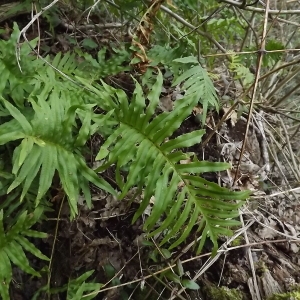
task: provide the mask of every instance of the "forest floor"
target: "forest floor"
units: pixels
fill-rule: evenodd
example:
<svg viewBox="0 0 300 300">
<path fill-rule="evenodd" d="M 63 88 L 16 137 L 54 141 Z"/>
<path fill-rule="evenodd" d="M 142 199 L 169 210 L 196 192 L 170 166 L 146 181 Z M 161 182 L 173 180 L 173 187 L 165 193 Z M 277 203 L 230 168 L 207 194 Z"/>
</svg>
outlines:
<svg viewBox="0 0 300 300">
<path fill-rule="evenodd" d="M 246 151 L 249 163 L 244 164 L 235 188 L 253 190 L 253 196 L 241 210 L 240 219 L 244 227 L 235 231 L 234 239 L 219 237 L 220 249 L 215 257 L 210 257 L 212 246 L 208 240 L 200 256 L 196 256 L 193 245 L 198 236 L 196 230 L 184 244 L 174 250 L 167 259 L 144 242 L 143 220 L 139 219 L 135 224 L 130 223 L 139 204 L 130 202 L 130 194 L 127 200 L 120 202 L 104 192 L 91 187 L 93 198 L 93 209 L 89 209 L 83 204 L 79 204 L 79 216 L 73 221 L 69 221 L 69 210 L 67 201 L 53 202 L 55 210 L 48 216 L 48 220 L 40 224 L 38 229 L 49 234 L 49 239 L 36 242 L 36 247 L 52 258 L 51 287 L 60 287 L 89 270 L 95 270 L 94 281 L 105 284 L 95 299 L 194 299 L 272 299 L 300 299 L 300 253 L 299 249 L 300 217 L 300 204 L 296 202 L 299 191 L 295 190 L 293 196 L 283 193 L 278 186 L 282 186 L 282 179 L 273 168 L 267 179 L 260 181 L 259 177 L 263 176 L 263 144 L 268 135 L 262 137 L 254 124 L 249 130 Z M 203 150 L 201 145 L 187 150 L 195 152 L 198 158 L 213 161 L 225 160 L 237 164 L 238 150 L 244 138 L 246 123 L 245 117 L 236 120 L 236 114 L 232 114 L 230 118 L 222 125 L 217 135 L 213 136 Z M 32 299 L 37 290 L 46 284 L 49 277 L 46 273 L 40 278 L 33 278 L 15 268 L 12 289 L 12 299 Z M 65 37 L 68 31 L 62 26 L 58 26 L 53 37 L 43 31 L 43 20 L 41 26 L 41 50 L 52 54 L 73 49 Z M 182 266 L 184 278 L 192 278 L 201 288 L 197 290 L 183 289 L 181 285 L 172 281 L 163 271 L 171 270 L 177 267 Z M 219 174 L 207 174 L 207 179 L 229 186 L 234 176 L 234 167 L 231 171 Z M 20 28 L 28 23 L 30 15 L 26 14 L 7 19 L 0 24 L 9 34 L 13 22 L 18 22 Z M 197 118 L 192 114 L 182 125 L 176 133 L 179 134 L 199 129 Z M 207 117 L 207 136 L 228 108 L 224 107 L 220 114 L 214 113 Z M 122 75 L 106 79 L 111 82 L 118 82 L 118 86 L 129 87 L 133 85 L 126 76 Z M 98 151 L 101 139 L 96 136 L 90 141 L 91 157 Z M 32 258 L 31 263 L 35 269 L 42 269 L 41 262 Z M 65 299 L 65 293 L 51 294 L 51 299 Z M 36 37 L 38 33 L 36 28 L 27 34 L 29 38 Z M 166 94 L 171 95 L 177 92 L 166 85 Z M 46 299 L 42 291 L 35 299 Z M 113 178 L 112 173 L 105 173 L 105 179 Z M 169 103 L 162 103 L 162 109 L 168 109 Z M 281 294 L 280 298 L 273 298 L 276 293 Z M 106 35 L 105 43 L 110 45 Z M 222 88 L 216 86 L 222 94 Z"/>
</svg>

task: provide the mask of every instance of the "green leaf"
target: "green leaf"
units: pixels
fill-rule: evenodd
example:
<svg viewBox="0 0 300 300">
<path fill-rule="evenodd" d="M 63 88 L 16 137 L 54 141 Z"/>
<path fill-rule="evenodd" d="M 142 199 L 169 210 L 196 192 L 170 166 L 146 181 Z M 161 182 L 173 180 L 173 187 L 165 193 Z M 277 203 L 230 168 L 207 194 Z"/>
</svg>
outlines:
<svg viewBox="0 0 300 300">
<path fill-rule="evenodd" d="M 10 282 L 12 278 L 12 271 L 11 267 L 10 260 L 7 255 L 3 249 L 1 249 L 0 252 L 0 262 L 1 260 L 0 267 L 0 279 L 1 277 L 3 281 Z"/>
<path fill-rule="evenodd" d="M 192 131 L 194 132 L 184 134 L 176 138 L 165 143 L 161 146 L 162 151 L 171 152 L 171 151 L 179 148 L 190 147 L 200 142 L 202 137 L 205 133 L 205 131 L 203 130 L 195 130 L 197 131 Z"/>
<path fill-rule="evenodd" d="M 44 210 L 40 207 L 28 216 L 26 211 L 19 215 L 16 223 L 9 228 L 8 228 L 6 233 L 4 232 L 3 221 L 3 210 L 0 211 L 0 278 L 1 282 L 0 287 L 0 294 L 3 299 L 10 299 L 7 298 L 10 281 L 12 280 L 12 267 L 11 262 L 18 266 L 22 270 L 27 273 L 32 275 L 39 276 L 39 273 L 37 272 L 30 266 L 23 249 L 30 252 L 39 258 L 45 260 L 49 260 L 46 256 L 41 253 L 33 244 L 29 242 L 25 236 L 30 234 L 31 232 L 35 232 L 34 237 L 46 237 L 45 233 L 28 230 L 41 216 Z"/>
<path fill-rule="evenodd" d="M 197 64 L 199 63 L 197 59 L 195 58 L 197 57 L 191 56 L 187 57 L 186 57 L 175 59 L 174 58 L 174 62 L 180 62 L 178 63 L 188 64 L 192 63 L 193 64 Z"/>
<path fill-rule="evenodd" d="M 20 214 L 17 220 L 16 224 L 13 225 L 10 230 L 6 233 L 6 237 L 7 243 L 8 243 L 14 240 L 15 237 L 17 236 L 24 226 L 25 220 L 26 222 L 27 212 L 25 211 L 21 214 Z"/>
<path fill-rule="evenodd" d="M 182 277 L 184 275 L 184 271 L 183 266 L 180 259 L 178 259 L 176 263 L 178 271 L 179 276 Z"/>
<path fill-rule="evenodd" d="M 194 227 L 190 226 L 186 225 L 179 239 L 172 244 L 169 248 L 170 249 L 172 249 L 176 247 L 186 240 L 188 237 L 190 233 L 193 228 Z M 189 220 L 190 224 L 196 224 L 196 222 L 200 213 L 201 212 L 196 209 L 195 208 L 192 212 L 192 213 Z"/>
<path fill-rule="evenodd" d="M 88 299 L 92 299 L 96 297 L 97 293 L 103 285 L 99 283 L 86 283 L 85 280 L 87 279 L 93 274 L 94 270 L 92 270 L 85 273 L 76 279 L 70 280 L 67 286 L 67 299 L 74 300 Z M 89 293 L 94 292 L 93 295 L 87 296 L 89 297 L 83 296 L 84 292 Z"/>
<path fill-rule="evenodd" d="M 16 178 L 13 182 L 9 187 L 7 192 L 9 193 L 11 191 L 21 184 L 24 180 L 28 178 L 32 179 L 32 175 L 36 175 L 31 171 L 34 169 L 39 168 L 38 160 L 39 160 L 41 153 L 41 149 L 37 146 L 33 148 L 31 152 L 30 152 L 20 170 Z M 13 170 L 14 173 L 18 172 L 16 171 L 18 170 Z"/>
<path fill-rule="evenodd" d="M 180 284 L 181 282 L 181 278 L 176 274 L 171 271 L 167 271 L 167 272 L 163 274 L 170 280 L 176 283 Z"/>
<path fill-rule="evenodd" d="M 36 177 L 40 169 L 42 161 L 41 160 L 41 156 L 38 156 L 38 161 L 34 164 L 32 168 L 26 177 L 24 183 L 22 193 L 20 199 L 20 201 L 22 201 L 26 195 L 28 191 L 31 186 L 32 183 Z M 25 168 L 23 165 L 22 169 Z M 42 154 L 42 151 L 41 152 Z M 20 173 L 21 175 L 21 172 Z"/>
<path fill-rule="evenodd" d="M 162 91 L 163 77 L 160 71 L 159 71 L 158 75 L 154 84 L 148 95 L 149 103 L 148 108 L 147 106 L 145 118 L 143 121 L 142 129 L 146 129 L 144 128 L 148 125 L 147 124 L 155 112 L 155 110 L 159 104 L 161 91 Z"/>
<path fill-rule="evenodd" d="M 50 259 L 46 256 L 38 249 L 24 237 L 22 236 L 16 236 L 15 240 L 27 251 L 31 253 L 35 256 L 43 260 L 45 260 L 49 261 Z"/>
<path fill-rule="evenodd" d="M 164 259 L 168 259 L 172 256 L 170 251 L 168 249 L 162 248 L 160 250 L 164 258 Z"/>
<path fill-rule="evenodd" d="M 51 186 L 55 171 L 58 162 L 57 161 L 57 148 L 52 146 L 48 146 L 44 149 L 43 150 L 41 159 L 42 161 L 41 170 L 39 182 L 39 186 L 37 198 L 36 200 L 39 201 L 43 197 L 50 187 Z"/>
<path fill-rule="evenodd" d="M 87 167 L 83 160 L 78 158 L 79 168 L 80 171 L 82 175 L 83 176 L 89 181 L 94 184 L 101 189 L 102 189 L 108 192 L 113 195 L 116 195 L 116 191 L 111 187 L 111 185 L 102 178 L 97 176 L 97 175 L 94 171 Z"/>
<path fill-rule="evenodd" d="M 80 109 L 84 110 L 85 108 L 84 106 L 78 105 L 72 105 L 68 110 L 66 114 L 62 125 L 63 131 L 63 135 L 67 136 L 71 134 L 72 128 L 72 126 L 74 122 L 76 114 L 76 110 L 79 109 Z"/>
<path fill-rule="evenodd" d="M 21 143 L 21 149 L 19 157 L 19 166 L 21 166 L 24 162 L 24 161 L 28 155 L 31 151 L 34 143 L 33 139 L 31 137 L 27 137 L 26 139 L 25 137 Z"/>
<path fill-rule="evenodd" d="M 22 231 L 24 235 L 29 236 L 27 237 L 40 238 L 48 238 L 48 234 L 46 233 L 41 232 L 33 230 L 27 229 L 29 230 L 24 230 Z"/>
<path fill-rule="evenodd" d="M 10 247 L 6 247 L 4 250 L 11 261 L 19 267 L 20 269 L 29 274 L 31 274 L 35 276 L 40 277 L 40 274 L 33 269 L 34 268 L 30 267 L 28 259 L 27 259 L 23 250 L 21 246 L 17 243 L 13 241 L 10 243 Z"/>
<path fill-rule="evenodd" d="M 7 241 L 4 229 L 3 222 L 3 211 L 1 208 L 0 213 L 0 249 L 6 245 Z"/>
<path fill-rule="evenodd" d="M 0 286 L 0 295 L 1 295 L 3 300 L 10 300 L 9 291 L 9 286 L 6 280 L 1 277 L 1 276 L 0 274 L 0 279 L 2 284 Z"/>
<path fill-rule="evenodd" d="M 228 163 L 214 162 L 202 161 L 200 162 L 193 162 L 186 164 L 181 164 L 177 166 L 177 170 L 181 172 L 182 173 L 197 173 L 214 172 L 223 171 L 231 167 L 232 166 Z"/>
<path fill-rule="evenodd" d="M 30 124 L 27 120 L 25 116 L 15 107 L 7 101 L 2 97 L 1 98 L 5 106 L 9 111 L 12 116 L 17 120 L 24 131 L 24 133 L 28 135 L 31 134 L 32 130 L 32 126 Z"/>
<path fill-rule="evenodd" d="M 181 282 L 181 283 L 185 288 L 193 290 L 197 290 L 200 289 L 200 286 L 195 282 L 193 280 L 183 279 Z"/>
<path fill-rule="evenodd" d="M 73 217 L 78 213 L 77 205 L 78 195 L 79 193 L 77 171 L 77 163 L 73 155 L 62 149 L 58 149 L 57 162 L 58 160 L 58 170 L 62 185 L 65 191 L 68 196 L 68 201 L 70 206 L 71 212 L 71 216 Z"/>
<path fill-rule="evenodd" d="M 94 42 L 91 38 L 86 38 L 84 39 L 83 39 L 82 43 L 82 47 L 83 47 L 89 50 L 92 50 L 98 47 L 98 44 Z"/>
<path fill-rule="evenodd" d="M 204 125 L 205 123 L 209 104 L 218 110 L 219 108 L 219 103 L 217 94 L 213 84 L 211 80 L 208 75 L 207 71 L 201 67 L 197 60 L 190 57 L 175 60 L 175 62 L 185 63 L 191 63 L 195 66 L 193 66 L 176 78 L 172 84 L 172 86 L 175 86 L 183 82 L 184 82 L 182 88 L 186 90 L 185 97 L 189 96 L 193 98 L 195 97 L 202 105 L 203 109 L 202 118 L 202 124 Z"/>
<path fill-rule="evenodd" d="M 88 111 L 85 115 L 83 122 L 78 134 L 77 138 L 75 142 L 75 146 L 80 147 L 84 146 L 86 142 L 90 135 L 91 123 L 91 113 L 89 112 Z"/>
<path fill-rule="evenodd" d="M 3 145 L 8 143 L 8 142 L 24 138 L 26 136 L 23 133 L 19 132 L 10 132 L 5 134 L 4 134 L 0 136 L 0 145 Z"/>
<path fill-rule="evenodd" d="M 101 160 L 107 157 L 109 153 L 110 153 L 108 149 L 103 146 L 100 148 L 100 150 L 97 155 L 95 159 L 97 162 L 97 160 Z"/>
</svg>

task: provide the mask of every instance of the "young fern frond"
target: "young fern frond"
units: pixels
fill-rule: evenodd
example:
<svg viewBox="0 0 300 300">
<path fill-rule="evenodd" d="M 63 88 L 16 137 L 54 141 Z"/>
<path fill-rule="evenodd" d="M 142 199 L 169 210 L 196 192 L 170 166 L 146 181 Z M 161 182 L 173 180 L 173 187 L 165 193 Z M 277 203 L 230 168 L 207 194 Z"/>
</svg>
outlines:
<svg viewBox="0 0 300 300">
<path fill-rule="evenodd" d="M 180 58 L 174 60 L 175 63 L 179 63 L 191 65 L 191 68 L 184 72 L 177 78 L 175 80 L 172 85 L 175 86 L 183 82 L 184 82 L 182 89 L 186 90 L 185 95 L 188 97 L 197 97 L 197 102 L 201 103 L 203 108 L 202 119 L 203 126 L 205 123 L 208 109 L 208 105 L 210 105 L 214 108 L 218 110 L 219 106 L 218 98 L 213 84 L 211 80 L 208 75 L 207 70 L 203 69 L 195 57 L 191 56 L 189 57 Z"/>
<path fill-rule="evenodd" d="M 217 234 L 231 234 L 229 227 L 240 223 L 232 219 L 238 216 L 238 209 L 249 194 L 248 192 L 232 192 L 204 179 L 198 175 L 204 172 L 213 172 L 227 169 L 230 165 L 226 163 L 214 163 L 192 159 L 192 153 L 183 153 L 180 149 L 192 146 L 200 142 L 204 131 L 198 130 L 180 136 L 174 139 L 168 140 L 173 133 L 190 114 L 199 99 L 193 94 L 176 101 L 173 112 L 165 112 L 155 117 L 155 109 L 159 102 L 162 84 L 162 76 L 159 72 L 157 79 L 147 97 L 148 105 L 139 84 L 136 81 L 136 87 L 133 97 L 130 102 L 123 91 L 116 90 L 114 95 L 104 105 L 102 99 L 109 99 L 104 96 L 108 93 L 112 94 L 112 88 L 104 84 L 97 89 L 88 84 L 89 89 L 93 89 L 99 98 L 99 105 L 109 107 L 113 111 L 110 116 L 119 124 L 101 147 L 96 159 L 100 160 L 102 164 L 96 171 L 101 172 L 114 164 L 116 165 L 116 179 L 121 189 L 120 200 L 124 197 L 133 186 L 143 187 L 143 200 L 134 217 L 133 222 L 144 212 L 149 203 L 151 197 L 155 196 L 154 207 L 144 226 L 145 230 L 153 230 L 160 217 L 164 215 L 165 219 L 159 228 L 152 232 L 151 236 L 168 229 L 168 233 L 161 242 L 162 245 L 181 231 L 181 237 L 169 247 L 172 248 L 184 241 L 201 217 L 201 221 L 197 228 L 202 230 L 202 238 L 198 249 L 199 253 L 206 238 L 210 237 L 214 245 L 214 252 L 217 248 Z M 125 167 L 129 169 L 126 179 L 121 182 L 120 170 Z M 190 161 L 190 163 L 182 164 L 181 161 Z"/>
<path fill-rule="evenodd" d="M 3 210 L 0 211 L 0 283 L 0 295 L 2 300 L 9 300 L 9 285 L 12 279 L 12 263 L 19 267 L 20 269 L 29 274 L 40 277 L 40 274 L 31 267 L 25 254 L 24 250 L 43 260 L 49 260 L 46 256 L 29 241 L 27 237 L 42 238 L 46 238 L 47 234 L 30 229 L 39 219 L 42 213 L 41 207 L 39 207 L 31 214 L 27 214 L 26 211 L 21 214 L 15 224 L 10 228 L 4 230 L 3 219 Z"/>
</svg>

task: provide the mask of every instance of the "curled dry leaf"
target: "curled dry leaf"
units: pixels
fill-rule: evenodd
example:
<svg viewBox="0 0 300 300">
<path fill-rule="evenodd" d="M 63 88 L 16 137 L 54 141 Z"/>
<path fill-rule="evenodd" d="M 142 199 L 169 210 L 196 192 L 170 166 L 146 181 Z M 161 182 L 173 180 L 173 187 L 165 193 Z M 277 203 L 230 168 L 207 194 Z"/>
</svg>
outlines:
<svg viewBox="0 0 300 300">
<path fill-rule="evenodd" d="M 265 219 L 265 221 L 266 227 L 265 227 L 262 229 L 258 230 L 258 235 L 263 239 L 273 239 L 278 236 L 278 233 L 275 231 L 278 231 L 277 222 L 275 221 L 270 217 L 267 219 Z"/>
<path fill-rule="evenodd" d="M 237 121 L 237 112 L 234 110 L 232 110 L 231 114 L 230 112 L 226 119 L 227 120 L 225 121 L 230 120 L 231 126 L 234 127 L 236 125 Z M 230 109 L 230 107 L 223 107 L 224 114 L 228 113 L 228 112 Z"/>
</svg>

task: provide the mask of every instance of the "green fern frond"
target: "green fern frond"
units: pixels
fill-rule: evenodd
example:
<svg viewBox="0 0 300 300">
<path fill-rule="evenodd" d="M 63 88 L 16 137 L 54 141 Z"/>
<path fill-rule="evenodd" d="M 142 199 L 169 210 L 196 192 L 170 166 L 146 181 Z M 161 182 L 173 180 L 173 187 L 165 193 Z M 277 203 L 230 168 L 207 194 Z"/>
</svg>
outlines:
<svg viewBox="0 0 300 300">
<path fill-rule="evenodd" d="M 103 284 L 92 282 L 86 282 L 86 280 L 94 273 L 94 269 L 90 271 L 88 271 L 75 279 L 71 279 L 68 283 L 61 287 L 49 289 L 48 285 L 44 286 L 40 290 L 36 292 L 32 299 L 33 300 L 41 299 L 39 295 L 43 292 L 47 292 L 51 294 L 56 294 L 60 293 L 67 292 L 66 300 L 75 300 L 88 299 L 86 300 L 94 299 L 97 295 Z M 87 294 L 93 294 L 88 296 Z"/>
<path fill-rule="evenodd" d="M 49 260 L 46 256 L 41 253 L 26 237 L 46 238 L 47 234 L 29 229 L 35 224 L 42 214 L 42 208 L 38 208 L 31 214 L 27 214 L 27 212 L 23 212 L 19 217 L 16 223 L 10 228 L 5 231 L 3 221 L 3 210 L 0 211 L 0 283 L 0 294 L 3 300 L 9 300 L 9 285 L 12 279 L 12 263 L 18 266 L 20 269 L 29 274 L 40 277 L 40 274 L 31 267 L 25 254 L 24 250 L 43 260 Z"/>
<path fill-rule="evenodd" d="M 192 56 L 189 57 L 175 59 L 174 62 L 178 63 L 191 65 L 191 68 L 184 72 L 173 82 L 172 86 L 175 86 L 183 82 L 182 89 L 186 90 L 185 95 L 188 97 L 197 97 L 197 102 L 201 103 L 203 108 L 202 121 L 203 126 L 205 123 L 208 109 L 208 105 L 210 105 L 218 110 L 219 108 L 218 96 L 217 95 L 213 84 L 206 70 L 202 68 L 196 58 Z"/>
<path fill-rule="evenodd" d="M 25 43 L 20 49 L 20 56 L 27 58 L 20 62 L 23 72 L 20 71 L 19 66 L 16 61 L 16 56 L 15 52 L 17 39 L 20 32 L 18 26 L 14 22 L 13 31 L 9 40 L 8 41 L 0 40 L 0 70 L 1 74 L 0 89 L 0 95 L 7 97 L 12 98 L 18 107 L 22 107 L 28 94 L 33 89 L 27 79 L 34 75 L 35 70 L 40 63 L 35 57 L 29 54 L 32 52 L 31 47 L 34 48 L 37 42 L 37 39 L 33 40 L 28 44 Z"/>
<path fill-rule="evenodd" d="M 20 30 L 14 24 L 14 31 L 9 41 L 0 41 L 0 55 L 3 59 L 0 63 L 0 69 L 4 75 L 1 79 L 0 88 L 1 97 L 0 114 L 3 118 L 0 127 L 0 145 L 13 145 L 12 149 L 13 153 L 12 172 L 15 177 L 6 190 L 9 194 L 18 187 L 22 187 L 21 200 L 25 197 L 32 186 L 38 182 L 36 201 L 36 205 L 48 191 L 51 186 L 53 177 L 57 170 L 62 186 L 68 196 L 72 216 L 76 215 L 78 194 L 81 190 L 86 198 L 87 204 L 91 207 L 91 197 L 88 187 L 89 182 L 112 193 L 115 193 L 109 184 L 97 176 L 95 172 L 88 168 L 83 158 L 86 142 L 95 130 L 93 109 L 94 104 L 90 104 L 90 97 L 89 93 L 65 78 L 42 60 L 37 60 L 30 54 L 31 48 L 26 44 L 21 47 L 23 73 L 19 71 L 15 56 L 15 43 Z M 69 76 L 83 75 L 77 55 L 68 53 L 64 55 L 58 54 L 52 59 L 46 58 L 50 64 Z M 23 92 L 14 92 L 17 87 L 21 88 Z M 14 141 L 21 141 L 16 148 Z"/>
<path fill-rule="evenodd" d="M 183 152 L 179 149 L 193 146 L 201 141 L 204 131 L 200 130 L 185 134 L 171 140 L 167 140 L 190 114 L 199 99 L 193 94 L 176 101 L 173 112 L 164 112 L 156 117 L 154 113 L 158 103 L 162 85 L 162 76 L 159 72 L 156 82 L 147 97 L 148 105 L 139 85 L 136 81 L 136 87 L 133 98 L 129 102 L 124 92 L 115 90 L 115 96 L 105 103 L 113 112 L 111 116 L 119 125 L 101 147 L 96 159 L 100 160 L 102 164 L 96 171 L 101 172 L 114 164 L 116 165 L 117 181 L 122 191 L 118 198 L 123 198 L 133 186 L 143 187 L 144 198 L 134 217 L 133 222 L 144 212 L 152 196 L 156 199 L 151 214 L 144 225 L 145 230 L 152 231 L 161 216 L 166 216 L 160 227 L 154 231 L 152 235 L 168 229 L 169 233 L 165 237 L 161 244 L 165 243 L 181 231 L 181 237 L 170 246 L 172 248 L 182 242 L 196 225 L 201 215 L 201 222 L 197 229 L 202 230 L 202 242 L 209 236 L 214 243 L 214 250 L 217 250 L 217 234 L 230 234 L 229 226 L 238 225 L 237 221 L 231 220 L 238 215 L 238 209 L 242 204 L 242 200 L 249 196 L 249 192 L 232 192 L 198 176 L 204 172 L 226 170 L 230 165 L 226 163 L 213 163 L 192 159 L 192 154 Z M 113 89 L 103 83 L 103 87 L 98 87 L 97 96 L 100 100 L 108 98 L 103 96 Z M 119 172 L 123 167 L 129 170 L 126 178 L 122 181 Z M 193 160 L 185 165 L 180 162 Z M 97 89 L 88 84 L 89 89 Z M 201 241 L 198 252 L 203 245 Z M 116 108 L 116 100 L 120 105 Z"/>
<path fill-rule="evenodd" d="M 89 282 L 91 283 L 84 282 L 93 274 L 94 270 L 92 270 L 85 273 L 79 277 L 75 279 L 70 281 L 67 286 L 67 299 L 74 300 L 89 299 L 87 300 L 92 299 L 96 297 L 98 292 L 103 285 L 99 283 Z M 94 294 L 89 296 L 84 296 L 85 293 L 92 293 L 90 292 L 94 292 Z"/>
<path fill-rule="evenodd" d="M 108 59 L 105 58 L 106 48 L 102 48 L 98 53 L 97 58 L 93 58 L 90 54 L 83 52 L 78 49 L 72 53 L 68 52 L 63 54 L 60 52 L 52 59 L 48 56 L 46 59 L 53 67 L 57 69 L 61 72 L 71 77 L 76 76 L 85 77 L 89 76 L 91 80 L 99 80 L 105 78 L 105 77 L 114 75 L 124 71 L 128 71 L 129 69 L 128 64 L 123 63 L 130 60 L 130 54 L 127 50 L 123 48 L 118 50 L 115 50 L 116 54 L 114 54 Z M 60 75 L 54 73 L 52 69 L 52 79 Z M 41 73 L 45 73 L 43 68 Z M 43 67 L 47 67 L 45 63 Z"/>
<path fill-rule="evenodd" d="M 109 59 L 106 56 L 107 49 L 104 46 L 98 53 L 97 58 L 93 58 L 90 54 L 81 52 L 80 50 L 77 50 L 77 54 L 80 58 L 84 58 L 84 61 L 78 65 L 78 69 L 84 74 L 90 74 L 93 80 L 97 80 L 102 79 L 108 76 L 112 76 L 120 73 L 126 71 L 130 70 L 129 66 L 128 68 L 131 57 L 131 53 L 126 49 L 122 47 L 121 49 L 114 49 L 114 53 L 111 54 Z"/>
<path fill-rule="evenodd" d="M 12 172 L 16 177 L 9 187 L 7 191 L 9 193 L 20 185 L 22 185 L 21 201 L 25 197 L 35 178 L 39 175 L 39 185 L 36 198 L 37 204 L 47 192 L 51 186 L 55 171 L 57 170 L 63 187 L 68 197 L 71 210 L 71 216 L 75 216 L 77 212 L 77 202 L 80 189 L 85 193 L 87 204 L 91 207 L 91 197 L 84 185 L 89 181 L 100 188 L 108 191 L 113 194 L 115 193 L 108 183 L 96 175 L 97 174 L 87 167 L 79 150 L 74 152 L 85 144 L 90 135 L 91 117 L 91 109 L 93 105 L 71 105 L 72 101 L 67 96 L 63 102 L 60 94 L 53 90 L 50 94 L 48 101 L 39 95 L 37 101 L 33 101 L 36 97 L 33 93 L 29 100 L 35 113 L 33 117 L 28 117 L 2 97 L 2 102 L 16 122 L 10 122 L 0 125 L 0 129 L 8 130 L 10 124 L 16 125 L 9 138 L 8 132 L 0 137 L 0 144 L 4 144 L 10 141 L 22 139 L 20 145 L 15 148 L 13 159 L 13 167 Z M 73 135 L 73 126 L 76 124 L 75 119 L 79 110 L 82 118 L 82 123 L 77 135 Z"/>
<path fill-rule="evenodd" d="M 253 83 L 254 79 L 254 74 L 245 66 L 241 63 L 241 60 L 239 56 L 232 52 L 230 52 L 231 61 L 229 65 L 229 69 L 233 72 L 235 73 L 235 79 L 240 79 L 245 87 L 248 87 Z"/>
</svg>

